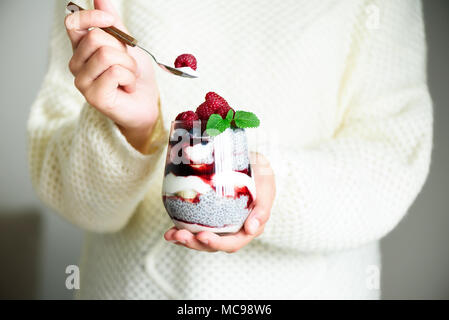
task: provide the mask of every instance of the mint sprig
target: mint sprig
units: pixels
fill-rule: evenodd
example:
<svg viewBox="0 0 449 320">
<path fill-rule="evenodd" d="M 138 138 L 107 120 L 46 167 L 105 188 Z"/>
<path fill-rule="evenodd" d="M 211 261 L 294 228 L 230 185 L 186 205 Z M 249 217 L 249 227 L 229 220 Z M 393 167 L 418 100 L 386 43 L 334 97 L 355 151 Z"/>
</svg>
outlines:
<svg viewBox="0 0 449 320">
<path fill-rule="evenodd" d="M 226 120 L 230 122 L 231 124 L 234 114 L 234 113 L 232 109 L 230 109 L 227 114 L 226 116 Z"/>
<path fill-rule="evenodd" d="M 252 112 L 240 111 L 236 111 L 234 118 L 235 125 L 239 128 L 255 128 L 259 126 L 260 125 L 260 121 L 257 116 L 253 113 Z"/>
<path fill-rule="evenodd" d="M 209 118 L 208 123 L 207 121 L 206 132 L 211 136 L 215 136 L 226 130 L 226 129 L 230 127 L 230 123 L 227 119 L 223 119 L 219 114 L 212 114 Z"/>
<path fill-rule="evenodd" d="M 212 114 L 209 118 L 206 128 L 206 132 L 211 136 L 216 136 L 232 126 L 238 128 L 255 128 L 260 125 L 260 121 L 256 115 L 252 112 L 240 111 L 236 111 L 234 115 L 233 110 L 229 110 L 224 120 L 219 114 Z"/>
</svg>

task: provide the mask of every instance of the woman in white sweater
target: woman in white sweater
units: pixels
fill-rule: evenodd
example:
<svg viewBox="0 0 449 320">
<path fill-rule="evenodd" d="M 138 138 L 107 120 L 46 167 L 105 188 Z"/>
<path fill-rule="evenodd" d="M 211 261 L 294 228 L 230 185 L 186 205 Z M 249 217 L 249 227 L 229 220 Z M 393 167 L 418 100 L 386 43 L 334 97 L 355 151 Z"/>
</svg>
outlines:
<svg viewBox="0 0 449 320">
<path fill-rule="evenodd" d="M 29 159 L 33 184 L 42 200 L 68 220 L 86 230 L 85 243 L 80 265 L 81 279 L 80 298 L 178 299 L 217 298 L 249 299 L 262 298 L 310 299 L 315 298 L 379 298 L 378 281 L 380 262 L 378 241 L 398 224 L 422 187 L 429 169 L 432 140 L 432 110 L 426 82 L 425 40 L 420 1 L 407 0 L 333 1 L 262 0 L 258 1 L 141 0 L 121 1 L 96 0 L 96 10 L 66 19 L 64 29 L 65 2 L 58 0 L 56 18 L 52 35 L 50 67 L 29 118 Z M 261 120 L 261 127 L 257 129 L 257 150 L 269 160 L 276 176 L 276 188 L 270 174 L 256 185 L 263 203 L 237 236 L 200 238 L 187 232 L 174 230 L 161 200 L 164 145 L 167 140 L 166 128 L 179 112 L 197 107 L 207 91 L 216 91 L 233 105 L 256 112 Z M 197 56 L 201 76 L 199 80 L 182 79 L 152 67 L 151 60 L 136 49 L 126 48 L 101 30 L 86 31 L 90 27 L 104 27 L 112 24 L 126 29 L 156 55 L 168 62 L 186 51 Z M 77 1 L 79 5 L 92 9 L 91 1 Z"/>
</svg>

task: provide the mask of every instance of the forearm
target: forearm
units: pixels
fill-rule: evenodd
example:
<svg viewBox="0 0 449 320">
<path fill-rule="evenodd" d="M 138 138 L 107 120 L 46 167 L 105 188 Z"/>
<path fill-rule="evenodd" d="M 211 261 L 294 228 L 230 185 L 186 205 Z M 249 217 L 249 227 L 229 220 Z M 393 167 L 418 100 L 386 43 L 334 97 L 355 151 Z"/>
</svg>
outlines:
<svg viewBox="0 0 449 320">
<path fill-rule="evenodd" d="M 146 155 L 141 154 L 130 145 L 112 121 L 105 117 L 89 105 L 85 105 L 78 119 L 69 121 L 48 135 L 48 142 L 40 138 L 46 124 L 36 125 L 32 117 L 30 121 L 30 162 L 33 184 L 43 201 L 73 223 L 85 229 L 100 232 L 113 232 L 123 227 L 129 219 L 138 203 L 142 200 L 150 182 L 152 174 L 156 167 L 160 156 L 162 147 L 161 140 L 153 139 L 153 153 Z M 158 131 L 158 137 L 164 134 Z"/>
</svg>

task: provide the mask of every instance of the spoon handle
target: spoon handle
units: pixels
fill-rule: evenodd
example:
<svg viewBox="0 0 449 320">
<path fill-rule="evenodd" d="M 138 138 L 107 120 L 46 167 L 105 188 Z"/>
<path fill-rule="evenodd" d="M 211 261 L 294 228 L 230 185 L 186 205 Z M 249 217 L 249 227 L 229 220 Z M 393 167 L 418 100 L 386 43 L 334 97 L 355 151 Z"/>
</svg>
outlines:
<svg viewBox="0 0 449 320">
<path fill-rule="evenodd" d="M 124 32 L 113 26 L 105 28 L 100 28 L 121 42 L 126 44 L 132 47 L 135 47 L 138 43 L 137 39 L 136 39 Z M 74 13 L 75 12 L 84 10 L 83 8 L 79 6 L 72 2 L 68 2 L 67 8 L 70 12 Z"/>
</svg>

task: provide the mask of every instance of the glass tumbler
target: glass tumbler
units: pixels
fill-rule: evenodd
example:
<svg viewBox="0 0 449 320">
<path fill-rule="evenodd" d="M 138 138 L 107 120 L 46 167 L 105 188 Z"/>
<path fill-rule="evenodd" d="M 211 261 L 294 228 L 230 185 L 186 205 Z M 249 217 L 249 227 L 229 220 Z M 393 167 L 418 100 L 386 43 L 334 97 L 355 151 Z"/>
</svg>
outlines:
<svg viewBox="0 0 449 320">
<path fill-rule="evenodd" d="M 220 234 L 236 232 L 240 230 L 252 209 L 257 194 L 249 160 L 247 139 L 244 129 L 236 128 L 229 128 L 215 136 L 201 134 L 201 120 L 194 121 L 192 129 L 186 130 L 189 126 L 179 120 L 171 123 L 163 184 L 162 196 L 165 208 L 175 225 L 178 229 L 186 229 L 194 233 L 202 231 L 209 231 Z"/>
</svg>

